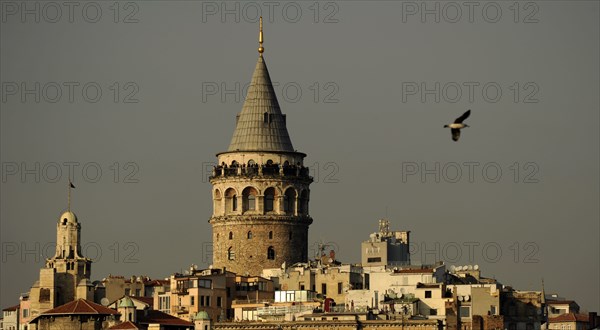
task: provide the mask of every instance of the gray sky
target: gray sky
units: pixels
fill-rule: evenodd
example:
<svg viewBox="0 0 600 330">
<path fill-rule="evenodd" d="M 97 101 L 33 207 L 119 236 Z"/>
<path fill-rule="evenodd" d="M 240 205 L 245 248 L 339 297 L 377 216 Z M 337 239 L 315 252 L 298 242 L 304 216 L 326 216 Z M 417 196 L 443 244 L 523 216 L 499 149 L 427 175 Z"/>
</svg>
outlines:
<svg viewBox="0 0 600 330">
<path fill-rule="evenodd" d="M 216 160 L 215 154 L 227 149 L 243 99 L 243 87 L 249 82 L 258 57 L 256 9 L 260 8 L 265 19 L 265 57 L 295 147 L 308 155 L 305 163 L 313 168 L 310 208 L 314 221 L 310 228 L 310 250 L 319 240 L 334 245 L 342 262 L 360 262 L 360 242 L 377 229 L 377 220 L 387 215 L 394 230 L 411 230 L 415 260 L 429 262 L 438 257 L 454 265 L 479 264 L 484 274 L 520 289 L 540 290 L 543 277 L 548 291 L 576 300 L 585 309 L 599 311 L 599 86 L 599 2 L 589 1 L 498 2 L 435 2 L 385 1 L 291 2 L 226 2 L 176 1 L 121 2 L 75 2 L 72 15 L 62 2 L 26 2 L 30 9 L 39 4 L 39 23 L 34 14 L 23 14 L 23 2 L 2 1 L 1 57 L 2 107 L 0 112 L 2 176 L 1 193 L 1 307 L 15 304 L 39 276 L 44 257 L 52 256 L 57 217 L 66 208 L 67 162 L 75 162 L 72 208 L 80 219 L 86 256 L 95 258 L 92 275 L 97 280 L 112 274 L 164 277 L 194 263 L 205 268 L 209 263 L 211 196 L 202 168 Z M 468 109 L 473 109 L 459 143 L 452 142 L 449 130 L 441 128 Z M 422 12 L 439 8 L 439 18 Z"/>
</svg>

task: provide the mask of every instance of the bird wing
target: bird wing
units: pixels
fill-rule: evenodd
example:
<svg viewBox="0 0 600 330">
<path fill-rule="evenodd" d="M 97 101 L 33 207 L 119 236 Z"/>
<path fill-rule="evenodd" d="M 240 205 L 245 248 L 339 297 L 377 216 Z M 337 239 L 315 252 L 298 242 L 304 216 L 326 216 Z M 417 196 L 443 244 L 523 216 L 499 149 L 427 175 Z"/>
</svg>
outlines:
<svg viewBox="0 0 600 330">
<path fill-rule="evenodd" d="M 470 114 L 471 110 L 466 111 L 463 115 L 462 115 L 455 120 L 454 123 L 461 123 L 470 116 Z"/>
<path fill-rule="evenodd" d="M 452 136 L 452 140 L 454 141 L 458 141 L 459 138 L 461 133 L 460 130 L 461 129 L 451 129 Z"/>
</svg>

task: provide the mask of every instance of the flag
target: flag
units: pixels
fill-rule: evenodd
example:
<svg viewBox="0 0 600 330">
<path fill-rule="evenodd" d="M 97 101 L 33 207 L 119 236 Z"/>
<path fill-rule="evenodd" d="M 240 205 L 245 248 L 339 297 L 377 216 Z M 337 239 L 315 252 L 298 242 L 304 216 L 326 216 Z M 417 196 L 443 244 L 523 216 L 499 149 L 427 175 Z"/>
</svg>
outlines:
<svg viewBox="0 0 600 330">
<path fill-rule="evenodd" d="M 75 187 L 69 180 L 70 188 L 75 188 Z"/>
</svg>

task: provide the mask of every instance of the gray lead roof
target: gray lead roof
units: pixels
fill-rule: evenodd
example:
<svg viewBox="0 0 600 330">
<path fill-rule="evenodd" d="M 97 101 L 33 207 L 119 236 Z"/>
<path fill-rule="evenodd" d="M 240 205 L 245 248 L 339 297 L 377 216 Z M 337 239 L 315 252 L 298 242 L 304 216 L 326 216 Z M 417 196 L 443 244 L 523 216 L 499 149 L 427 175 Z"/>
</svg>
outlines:
<svg viewBox="0 0 600 330">
<path fill-rule="evenodd" d="M 262 56 L 260 56 L 256 65 L 242 110 L 238 116 L 236 126 L 228 151 L 282 151 L 293 152 L 294 150 L 287 130 L 284 116 L 281 111 L 269 74 L 266 64 Z"/>
</svg>

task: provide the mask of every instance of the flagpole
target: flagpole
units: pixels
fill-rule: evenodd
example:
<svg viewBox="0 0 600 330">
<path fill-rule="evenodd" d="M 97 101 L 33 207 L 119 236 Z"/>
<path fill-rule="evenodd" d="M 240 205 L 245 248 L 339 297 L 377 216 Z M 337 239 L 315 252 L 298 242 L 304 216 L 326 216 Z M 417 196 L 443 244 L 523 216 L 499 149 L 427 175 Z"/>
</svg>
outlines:
<svg viewBox="0 0 600 330">
<path fill-rule="evenodd" d="M 70 212 L 71 195 L 71 187 L 72 185 L 70 180 L 69 179 L 68 186 L 68 211 Z"/>
</svg>

